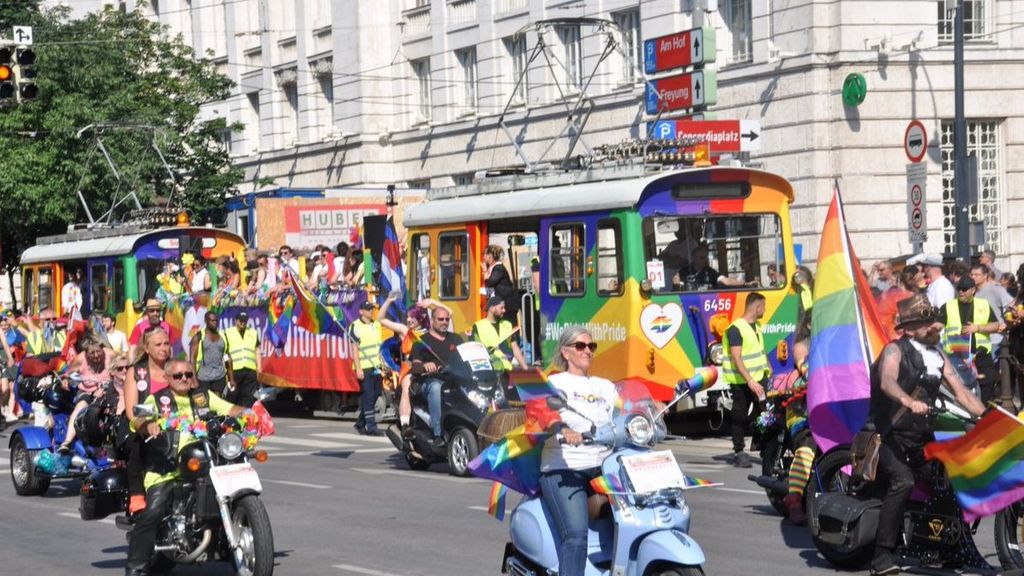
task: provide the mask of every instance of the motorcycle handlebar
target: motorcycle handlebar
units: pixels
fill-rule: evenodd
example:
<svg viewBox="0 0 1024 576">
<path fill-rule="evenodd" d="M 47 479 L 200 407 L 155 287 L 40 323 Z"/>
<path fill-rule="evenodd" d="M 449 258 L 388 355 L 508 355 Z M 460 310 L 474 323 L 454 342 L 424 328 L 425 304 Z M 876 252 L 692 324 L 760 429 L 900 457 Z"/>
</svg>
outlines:
<svg viewBox="0 0 1024 576">
<path fill-rule="evenodd" d="M 581 445 L 590 445 L 594 444 L 595 440 L 591 433 L 582 433 L 583 439 Z M 567 444 L 564 435 L 560 432 L 556 434 L 556 438 L 559 444 L 563 445 Z"/>
</svg>

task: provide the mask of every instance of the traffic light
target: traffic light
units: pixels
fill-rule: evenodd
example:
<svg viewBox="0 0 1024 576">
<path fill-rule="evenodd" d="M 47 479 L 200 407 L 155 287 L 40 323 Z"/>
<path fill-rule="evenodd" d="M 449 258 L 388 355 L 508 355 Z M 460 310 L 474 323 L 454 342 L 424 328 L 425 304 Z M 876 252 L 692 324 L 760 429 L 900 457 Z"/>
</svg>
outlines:
<svg viewBox="0 0 1024 576">
<path fill-rule="evenodd" d="M 26 47 L 17 47 L 15 54 L 15 73 L 18 91 L 18 96 L 20 101 L 26 101 L 35 99 L 38 95 L 38 87 L 35 82 L 37 71 L 35 67 L 36 54 L 32 48 Z"/>
<path fill-rule="evenodd" d="M 6 46 L 0 46 L 0 104 L 6 103 L 15 96 L 14 71 L 12 67 L 12 51 L 10 47 Z"/>
</svg>

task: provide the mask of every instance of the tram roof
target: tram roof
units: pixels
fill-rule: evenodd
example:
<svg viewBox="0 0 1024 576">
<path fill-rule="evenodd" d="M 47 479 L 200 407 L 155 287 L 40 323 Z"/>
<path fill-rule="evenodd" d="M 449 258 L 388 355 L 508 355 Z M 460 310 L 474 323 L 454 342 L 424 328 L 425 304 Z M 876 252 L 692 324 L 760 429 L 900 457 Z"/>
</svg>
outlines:
<svg viewBox="0 0 1024 576">
<path fill-rule="evenodd" d="M 635 207 L 650 184 L 668 177 L 681 175 L 694 176 L 718 172 L 737 171 L 760 175 L 778 181 L 778 188 L 791 201 L 793 197 L 792 186 L 783 178 L 775 174 L 754 169 L 716 166 L 644 173 L 631 170 L 618 170 L 601 177 L 589 172 L 502 178 L 467 186 L 432 191 L 427 202 L 407 207 L 403 224 L 408 227 L 426 226 L 478 221 L 532 217 L 557 214 L 585 213 Z"/>
<path fill-rule="evenodd" d="M 153 229 L 149 228 L 132 227 L 123 229 L 112 228 L 77 231 L 61 235 L 44 237 L 37 240 L 37 245 L 24 250 L 20 261 L 22 265 L 120 256 L 131 253 L 139 241 L 146 237 L 172 231 L 182 234 L 192 231 L 219 231 L 215 229 L 200 227 L 177 227 Z"/>
</svg>

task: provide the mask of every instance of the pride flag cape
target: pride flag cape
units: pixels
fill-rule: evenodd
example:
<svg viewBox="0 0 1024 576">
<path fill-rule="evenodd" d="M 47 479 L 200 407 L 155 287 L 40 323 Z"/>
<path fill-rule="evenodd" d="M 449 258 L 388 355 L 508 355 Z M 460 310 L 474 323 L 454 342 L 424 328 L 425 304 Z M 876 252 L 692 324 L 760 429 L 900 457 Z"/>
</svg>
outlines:
<svg viewBox="0 0 1024 576">
<path fill-rule="evenodd" d="M 334 318 L 326 307 L 309 290 L 304 287 L 295 274 L 288 274 L 297 297 L 295 303 L 296 312 L 295 321 L 296 325 L 315 335 L 332 335 L 347 339 L 347 334 L 343 326 Z"/>
<path fill-rule="evenodd" d="M 924 449 L 925 457 L 942 461 L 967 523 L 992 514 L 1024 498 L 1024 422 L 1005 410 L 997 407 L 980 420 L 976 427 L 959 438 L 929 443 Z"/>
<path fill-rule="evenodd" d="M 819 448 L 824 452 L 839 444 L 849 443 L 865 422 L 868 413 L 870 393 L 870 365 L 893 336 L 887 333 L 879 319 L 867 281 L 851 245 L 845 224 L 841 195 L 837 186 L 825 222 L 820 241 L 817 272 L 815 277 L 807 401 L 810 427 Z"/>
<path fill-rule="evenodd" d="M 526 418 L 524 424 L 510 431 L 501 439 L 482 452 L 470 463 L 468 468 L 475 476 L 496 481 L 515 491 L 532 496 L 539 492 L 540 461 L 543 444 L 551 434 L 546 431 L 552 423 L 560 419 L 557 413 L 547 408 L 544 397 L 539 397 L 526 403 Z"/>
<path fill-rule="evenodd" d="M 550 384 L 541 370 L 537 369 L 512 371 L 509 375 L 510 382 L 516 387 L 521 401 L 526 402 L 537 399 L 542 399 L 554 395 L 558 395 L 558 391 Z"/>
<path fill-rule="evenodd" d="M 405 277 L 402 265 L 401 250 L 394 224 L 393 217 L 389 216 L 386 221 L 384 233 L 384 240 L 382 248 L 379 279 L 380 287 L 379 297 L 381 302 L 393 291 L 401 291 L 402 297 L 396 300 L 389 310 L 390 319 L 400 322 L 403 320 L 407 311 L 406 304 Z"/>
</svg>

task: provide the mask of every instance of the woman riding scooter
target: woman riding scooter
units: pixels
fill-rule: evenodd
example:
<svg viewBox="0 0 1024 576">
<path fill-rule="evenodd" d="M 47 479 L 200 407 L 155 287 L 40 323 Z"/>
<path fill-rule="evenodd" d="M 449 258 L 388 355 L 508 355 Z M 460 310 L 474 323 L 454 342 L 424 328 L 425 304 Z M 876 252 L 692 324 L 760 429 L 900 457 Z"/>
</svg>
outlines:
<svg viewBox="0 0 1024 576">
<path fill-rule="evenodd" d="M 580 326 L 570 326 L 562 332 L 552 365 L 562 372 L 549 376 L 549 382 L 558 390 L 565 393 L 568 406 L 573 409 L 561 411 L 561 421 L 552 425 L 555 432 L 544 446 L 541 459 L 540 493 L 548 510 L 552 512 L 555 526 L 559 534 L 561 543 L 558 555 L 560 576 L 584 576 L 587 559 L 588 527 L 589 518 L 588 493 L 590 481 L 601 474 L 601 465 L 612 449 L 602 445 L 583 445 L 582 432 L 610 423 L 619 394 L 614 385 L 606 379 L 590 376 L 589 371 L 597 345 L 588 331 Z M 559 443 L 559 434 L 565 444 Z"/>
</svg>

